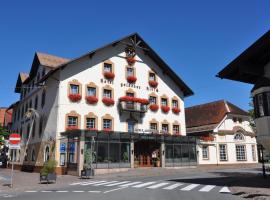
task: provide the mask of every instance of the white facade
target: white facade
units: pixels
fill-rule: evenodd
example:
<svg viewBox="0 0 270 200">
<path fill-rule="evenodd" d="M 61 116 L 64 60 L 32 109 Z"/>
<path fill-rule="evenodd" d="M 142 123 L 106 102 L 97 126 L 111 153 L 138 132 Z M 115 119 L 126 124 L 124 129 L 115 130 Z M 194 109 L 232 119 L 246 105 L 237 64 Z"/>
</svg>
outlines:
<svg viewBox="0 0 270 200">
<path fill-rule="evenodd" d="M 240 116 L 229 114 L 217 125 L 213 132 L 213 141 L 209 141 L 199 140 L 198 145 L 198 164 L 214 164 L 216 165 L 227 164 L 256 163 L 258 162 L 257 153 L 257 145 L 255 135 L 252 130 L 249 124 L 249 116 Z M 244 152 L 236 152 L 236 150 L 240 148 L 244 148 Z M 240 135 L 242 135 L 242 138 L 235 139 Z M 226 148 L 223 153 L 222 148 Z M 237 119 L 241 119 L 240 121 Z"/>
</svg>

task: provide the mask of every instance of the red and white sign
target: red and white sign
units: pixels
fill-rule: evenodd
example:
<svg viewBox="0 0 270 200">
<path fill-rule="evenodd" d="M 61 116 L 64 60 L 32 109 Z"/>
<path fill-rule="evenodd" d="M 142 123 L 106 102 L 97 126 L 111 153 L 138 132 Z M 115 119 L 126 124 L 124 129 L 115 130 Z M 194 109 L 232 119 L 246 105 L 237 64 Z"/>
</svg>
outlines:
<svg viewBox="0 0 270 200">
<path fill-rule="evenodd" d="M 13 134 L 10 134 L 9 139 L 9 145 L 10 143 L 9 148 L 12 149 L 20 149 L 20 143 L 21 139 L 20 134 L 15 133 L 11 133 Z"/>
</svg>

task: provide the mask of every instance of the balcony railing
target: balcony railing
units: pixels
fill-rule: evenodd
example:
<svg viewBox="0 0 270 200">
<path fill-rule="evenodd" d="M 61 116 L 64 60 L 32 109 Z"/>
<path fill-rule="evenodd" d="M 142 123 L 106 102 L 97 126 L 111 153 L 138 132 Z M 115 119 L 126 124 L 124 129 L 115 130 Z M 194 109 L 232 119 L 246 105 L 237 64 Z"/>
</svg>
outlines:
<svg viewBox="0 0 270 200">
<path fill-rule="evenodd" d="M 144 104 L 137 102 L 128 102 L 123 101 L 119 102 L 121 112 L 122 111 L 137 112 L 143 113 L 147 112 L 148 108 L 148 106 Z"/>
</svg>

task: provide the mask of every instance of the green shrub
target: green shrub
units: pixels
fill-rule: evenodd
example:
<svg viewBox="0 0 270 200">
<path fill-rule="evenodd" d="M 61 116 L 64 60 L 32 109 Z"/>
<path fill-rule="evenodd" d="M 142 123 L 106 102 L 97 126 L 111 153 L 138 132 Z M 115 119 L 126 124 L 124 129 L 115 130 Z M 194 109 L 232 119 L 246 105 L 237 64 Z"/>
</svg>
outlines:
<svg viewBox="0 0 270 200">
<path fill-rule="evenodd" d="M 45 163 L 44 164 L 44 165 L 42 169 L 41 170 L 41 175 L 48 175 L 50 173 L 54 173 L 57 165 L 57 161 L 53 160 L 49 160 Z"/>
</svg>

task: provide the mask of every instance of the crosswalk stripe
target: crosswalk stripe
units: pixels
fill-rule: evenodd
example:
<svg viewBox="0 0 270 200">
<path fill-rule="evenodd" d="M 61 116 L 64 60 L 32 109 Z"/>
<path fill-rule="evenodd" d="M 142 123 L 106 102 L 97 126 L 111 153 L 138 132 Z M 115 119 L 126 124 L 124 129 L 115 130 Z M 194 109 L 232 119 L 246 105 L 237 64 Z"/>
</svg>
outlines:
<svg viewBox="0 0 270 200">
<path fill-rule="evenodd" d="M 224 187 L 218 192 L 223 193 L 231 193 L 231 192 L 228 187 Z"/>
<path fill-rule="evenodd" d="M 214 185 L 207 185 L 205 186 L 198 191 L 202 192 L 208 192 L 214 188 L 216 186 Z"/>
<path fill-rule="evenodd" d="M 163 189 L 167 190 L 171 190 L 176 188 L 184 184 L 181 183 L 177 183 L 172 185 L 171 185 L 164 188 Z"/>
<path fill-rule="evenodd" d="M 132 186 L 135 188 L 140 188 L 153 184 L 157 182 L 145 182 L 147 183 L 143 183 L 138 185 Z"/>
<path fill-rule="evenodd" d="M 124 181 L 122 182 L 114 183 L 106 185 L 103 186 L 114 186 L 122 184 L 129 183 L 131 181 Z"/>
<path fill-rule="evenodd" d="M 181 189 L 183 191 L 189 191 L 199 186 L 199 184 L 191 184 Z"/>
<path fill-rule="evenodd" d="M 160 183 L 158 184 L 157 184 L 147 187 L 149 189 L 154 189 L 170 184 L 168 183 Z"/>
<path fill-rule="evenodd" d="M 81 185 L 83 183 L 88 183 L 86 182 L 77 182 L 69 184 L 70 185 Z"/>
<path fill-rule="evenodd" d="M 124 185 L 120 185 L 118 186 L 125 187 L 126 187 L 138 184 L 143 183 L 141 182 L 130 182 L 132 183 L 122 184 Z"/>
<path fill-rule="evenodd" d="M 110 182 L 105 181 L 105 182 L 97 184 L 92 185 L 95 186 L 105 185 L 118 182 L 119 181 L 108 181 Z"/>
<path fill-rule="evenodd" d="M 90 182 L 86 182 L 79 185 L 81 185 L 85 186 L 90 185 L 101 183 L 106 182 L 107 181 L 88 181 Z"/>
</svg>

